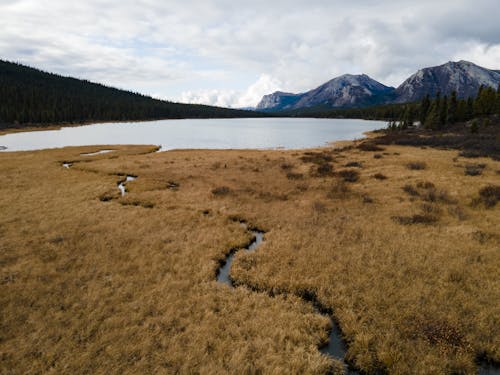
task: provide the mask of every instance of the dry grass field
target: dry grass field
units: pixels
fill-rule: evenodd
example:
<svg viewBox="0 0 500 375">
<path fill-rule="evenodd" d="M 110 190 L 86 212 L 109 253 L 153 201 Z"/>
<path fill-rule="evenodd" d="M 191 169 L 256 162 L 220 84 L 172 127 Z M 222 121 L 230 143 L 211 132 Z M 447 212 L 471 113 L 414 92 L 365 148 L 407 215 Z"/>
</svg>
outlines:
<svg viewBox="0 0 500 375">
<path fill-rule="evenodd" d="M 325 148 L 316 150 L 222 151 L 184 150 L 156 153 L 147 146 L 113 146 L 115 152 L 89 157 L 79 156 L 100 147 L 78 147 L 54 150 L 0 154 L 0 277 L 1 285 L 0 353 L 1 373 L 189 373 L 212 374 L 295 373 L 318 374 L 342 372 L 340 364 L 321 354 L 317 348 L 328 338 L 329 320 L 318 314 L 300 297 L 312 294 L 333 311 L 348 345 L 347 361 L 367 373 L 416 374 L 475 373 L 480 360 L 500 361 L 500 180 L 500 162 L 485 158 L 466 159 L 451 151 L 404 146 Z M 232 289 L 215 281 L 219 263 L 231 249 L 248 243 L 249 235 L 234 219 L 242 219 L 266 232 L 264 244 L 253 254 L 237 253 L 231 276 L 239 287 Z M 116 184 L 128 174 L 138 177 L 126 185 L 128 193 L 122 198 Z M 62 168 L 62 162 L 73 162 L 70 169 Z"/>
</svg>

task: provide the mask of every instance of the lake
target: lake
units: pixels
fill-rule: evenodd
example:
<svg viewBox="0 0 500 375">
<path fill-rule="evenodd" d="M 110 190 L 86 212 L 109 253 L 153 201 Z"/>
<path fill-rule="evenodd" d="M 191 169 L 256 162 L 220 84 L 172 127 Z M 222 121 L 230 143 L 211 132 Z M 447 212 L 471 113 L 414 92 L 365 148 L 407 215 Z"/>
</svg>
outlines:
<svg viewBox="0 0 500 375">
<path fill-rule="evenodd" d="M 59 130 L 50 130 L 15 133 L 0 136 L 0 151 L 4 146 L 6 151 L 19 151 L 87 145 L 139 144 L 149 144 L 161 146 L 162 151 L 174 149 L 260 149 L 280 148 L 291 149 L 325 146 L 329 142 L 362 138 L 364 132 L 386 127 L 387 122 L 345 119 L 276 118 L 249 118 L 247 119 L 201 119 L 167 120 L 127 123 L 105 123 L 73 127 L 66 127 Z"/>
</svg>

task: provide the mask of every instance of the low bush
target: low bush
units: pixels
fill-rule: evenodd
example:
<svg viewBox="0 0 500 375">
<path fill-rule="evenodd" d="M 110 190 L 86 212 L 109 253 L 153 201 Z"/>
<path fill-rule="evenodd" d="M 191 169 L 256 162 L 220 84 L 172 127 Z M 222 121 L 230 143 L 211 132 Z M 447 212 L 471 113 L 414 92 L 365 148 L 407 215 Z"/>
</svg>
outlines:
<svg viewBox="0 0 500 375">
<path fill-rule="evenodd" d="M 320 164 L 316 169 L 316 174 L 319 176 L 325 176 L 332 175 L 333 173 L 333 166 L 329 163 L 325 163 L 327 162 Z"/>
<path fill-rule="evenodd" d="M 479 192 L 479 198 L 475 199 L 476 200 L 472 203 L 482 203 L 487 208 L 491 208 L 495 206 L 500 199 L 500 186 L 496 185 L 488 185 L 488 186 L 481 188 Z"/>
<path fill-rule="evenodd" d="M 418 196 L 419 194 L 419 193 L 412 185 L 408 184 L 403 187 L 403 191 L 412 196 Z"/>
<path fill-rule="evenodd" d="M 362 163 L 356 161 L 354 162 L 350 162 L 344 165 L 344 167 L 352 167 L 363 168 Z"/>
<path fill-rule="evenodd" d="M 322 164 L 333 161 L 333 158 L 331 154 L 327 152 L 307 152 L 300 158 L 303 162 L 307 163 Z"/>
<path fill-rule="evenodd" d="M 357 147 L 359 150 L 366 151 L 384 151 L 385 149 L 371 142 L 364 142 L 357 146 Z"/>
<path fill-rule="evenodd" d="M 355 182 L 359 180 L 360 176 L 359 172 L 355 170 L 351 169 L 345 169 L 347 170 L 342 170 L 338 172 L 337 171 L 337 175 L 341 177 L 344 181 L 349 182 Z"/>
<path fill-rule="evenodd" d="M 223 196 L 228 194 L 232 191 L 231 190 L 229 187 L 225 186 L 220 186 L 222 187 L 217 187 L 212 190 L 212 194 L 216 196 Z"/>
<path fill-rule="evenodd" d="M 483 171 L 486 166 L 485 164 L 475 164 L 477 165 L 472 164 L 470 165 L 466 165 L 465 168 L 465 175 L 470 176 L 476 176 L 481 175 Z"/>
<path fill-rule="evenodd" d="M 406 164 L 406 167 L 411 170 L 423 170 L 427 168 L 427 166 L 425 162 L 422 162 L 417 161 L 413 162 L 410 162 Z"/>
<path fill-rule="evenodd" d="M 300 173 L 288 172 L 286 175 L 289 180 L 298 180 L 303 178 L 304 177 L 302 173 Z"/>
<path fill-rule="evenodd" d="M 385 174 L 380 173 L 376 173 L 376 174 L 372 176 L 374 178 L 379 180 L 383 180 L 387 179 L 387 176 L 383 175 Z"/>
<path fill-rule="evenodd" d="M 392 219 L 396 222 L 402 225 L 423 224 L 432 224 L 437 222 L 438 221 L 438 217 L 432 214 L 424 213 L 420 214 L 415 214 L 411 216 L 393 216 Z"/>
</svg>

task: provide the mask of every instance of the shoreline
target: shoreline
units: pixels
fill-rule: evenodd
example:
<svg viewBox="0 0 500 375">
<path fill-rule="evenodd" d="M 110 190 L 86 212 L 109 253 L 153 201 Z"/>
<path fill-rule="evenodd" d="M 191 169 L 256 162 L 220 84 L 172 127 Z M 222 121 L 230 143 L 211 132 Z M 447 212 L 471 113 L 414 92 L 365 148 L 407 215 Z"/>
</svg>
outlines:
<svg viewBox="0 0 500 375">
<path fill-rule="evenodd" d="M 133 123 L 174 120 L 216 120 L 239 119 L 255 119 L 255 117 L 233 117 L 219 118 L 213 117 L 215 118 L 172 118 L 158 119 L 136 120 L 125 120 L 121 121 L 119 120 L 97 121 L 87 121 L 76 123 L 66 123 L 42 125 L 38 126 L 34 124 L 23 127 L 16 127 L 0 128 L 0 136 L 23 132 L 32 132 L 41 131 L 58 130 L 65 128 L 85 126 L 91 125 L 115 123 L 120 124 Z M 258 117 L 263 119 L 276 118 L 274 119 L 283 118 L 297 119 L 301 117 L 288 117 L 270 116 L 268 117 Z M 346 120 L 379 121 L 384 122 L 384 120 L 369 120 L 360 118 L 358 119 L 343 119 Z M 321 119 L 323 118 L 304 117 L 302 118 L 315 119 Z M 333 120 L 336 118 L 330 118 Z M 342 120 L 341 118 L 336 120 Z"/>
</svg>

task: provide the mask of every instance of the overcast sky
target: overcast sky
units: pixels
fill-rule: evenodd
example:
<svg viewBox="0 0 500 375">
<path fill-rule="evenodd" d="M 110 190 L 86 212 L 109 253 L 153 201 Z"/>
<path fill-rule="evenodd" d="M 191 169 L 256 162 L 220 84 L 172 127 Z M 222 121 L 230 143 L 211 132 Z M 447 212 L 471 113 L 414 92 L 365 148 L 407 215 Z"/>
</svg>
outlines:
<svg viewBox="0 0 500 375">
<path fill-rule="evenodd" d="M 421 0 L 417 1 L 331 0 L 242 1 L 232 0 L 0 0 L 0 58 L 19 62 L 45 70 L 99 82 L 170 100 L 238 107 L 255 106 L 263 95 L 278 90 L 296 92 L 309 90 L 334 77 L 346 73 L 365 73 L 387 85 L 397 86 L 408 76 L 421 67 L 437 65 L 453 60 L 465 59 L 488 68 L 500 69 L 500 0 Z"/>
</svg>

